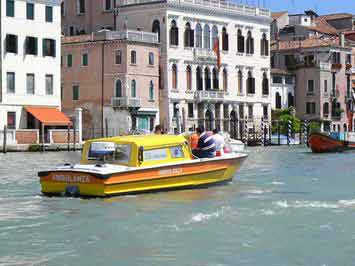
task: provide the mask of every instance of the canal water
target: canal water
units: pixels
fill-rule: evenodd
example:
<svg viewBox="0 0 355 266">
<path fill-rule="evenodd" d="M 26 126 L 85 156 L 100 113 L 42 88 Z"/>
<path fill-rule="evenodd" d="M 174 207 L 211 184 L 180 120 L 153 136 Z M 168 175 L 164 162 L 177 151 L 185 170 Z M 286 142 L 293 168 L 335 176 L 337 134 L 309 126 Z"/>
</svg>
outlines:
<svg viewBox="0 0 355 266">
<path fill-rule="evenodd" d="M 329 266 L 334 265 L 355 266 L 355 153 L 317 155 L 300 146 L 295 147 L 255 148 L 249 150 L 249 157 L 239 173 L 229 185 L 200 190 L 194 190 L 98 199 L 49 198 L 41 196 L 39 183 L 36 172 L 60 163 L 79 160 L 79 153 L 9 153 L 0 157 L 0 265 L 112 265 L 217 266 L 232 265 L 265 266 Z"/>
</svg>

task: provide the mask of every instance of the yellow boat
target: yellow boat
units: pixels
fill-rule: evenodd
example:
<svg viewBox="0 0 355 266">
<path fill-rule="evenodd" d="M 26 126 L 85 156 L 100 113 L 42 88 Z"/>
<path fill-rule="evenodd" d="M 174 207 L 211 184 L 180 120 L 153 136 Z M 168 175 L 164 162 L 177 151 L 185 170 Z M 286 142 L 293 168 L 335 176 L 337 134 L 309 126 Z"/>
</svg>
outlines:
<svg viewBox="0 0 355 266">
<path fill-rule="evenodd" d="M 40 181 L 43 194 L 53 195 L 90 196 L 100 197 L 127 194 L 133 194 L 166 190 L 204 187 L 230 181 L 233 177 L 247 156 L 246 154 L 232 153 L 218 157 L 205 159 L 194 159 L 187 141 L 183 136 L 163 135 L 148 135 L 144 136 L 127 136 L 98 139 L 86 141 L 83 148 L 80 164 L 65 164 L 52 170 L 39 172 Z"/>
</svg>

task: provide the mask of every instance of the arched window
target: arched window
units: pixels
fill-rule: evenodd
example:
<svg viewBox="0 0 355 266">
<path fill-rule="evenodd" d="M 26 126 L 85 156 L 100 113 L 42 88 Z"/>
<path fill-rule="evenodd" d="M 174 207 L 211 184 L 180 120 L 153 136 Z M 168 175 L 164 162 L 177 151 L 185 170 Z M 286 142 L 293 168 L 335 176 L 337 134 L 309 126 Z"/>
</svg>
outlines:
<svg viewBox="0 0 355 266">
<path fill-rule="evenodd" d="M 186 88 L 187 90 L 191 90 L 192 84 L 191 68 L 192 67 L 188 66 L 186 68 Z"/>
<path fill-rule="evenodd" d="M 158 35 L 158 40 L 160 43 L 160 24 L 159 20 L 154 20 L 153 24 L 152 25 L 152 31 L 153 33 L 157 33 Z"/>
<path fill-rule="evenodd" d="M 290 107 L 294 107 L 294 97 L 292 93 L 290 91 L 288 94 L 288 105 L 289 109 Z"/>
<path fill-rule="evenodd" d="M 208 25 L 206 24 L 204 27 L 204 33 L 203 40 L 204 38 L 203 46 L 204 48 L 209 49 L 210 49 L 211 45 L 210 47 L 210 29 Z"/>
<path fill-rule="evenodd" d="M 211 88 L 211 82 L 210 71 L 208 67 L 206 67 L 204 73 L 205 71 L 204 75 L 205 73 L 205 90 L 210 90 Z"/>
<path fill-rule="evenodd" d="M 251 31 L 248 31 L 246 45 L 246 53 L 249 54 L 254 54 L 254 39 L 252 37 Z"/>
<path fill-rule="evenodd" d="M 264 71 L 263 75 L 262 86 L 262 94 L 265 95 L 269 95 L 269 81 L 267 77 L 267 75 Z"/>
<path fill-rule="evenodd" d="M 195 44 L 197 48 L 202 48 L 202 29 L 200 24 L 198 23 L 195 28 L 196 41 Z"/>
<path fill-rule="evenodd" d="M 177 67 L 174 63 L 172 66 L 172 89 L 177 89 Z"/>
<path fill-rule="evenodd" d="M 200 67 L 198 66 L 196 69 L 196 89 L 199 90 L 203 90 L 203 84 L 202 71 Z"/>
<path fill-rule="evenodd" d="M 185 27 L 184 38 L 184 46 L 187 47 L 194 47 L 194 32 L 191 28 L 191 27 L 190 23 L 186 23 Z"/>
<path fill-rule="evenodd" d="M 132 80 L 131 83 L 131 96 L 132 98 L 136 98 L 137 97 L 136 86 L 136 80 Z"/>
<path fill-rule="evenodd" d="M 150 100 L 154 100 L 154 85 L 152 80 L 151 79 L 149 86 L 149 98 Z"/>
<path fill-rule="evenodd" d="M 275 105 L 276 109 L 281 109 L 282 105 L 282 101 L 281 96 L 279 92 L 276 92 L 275 97 Z"/>
<path fill-rule="evenodd" d="M 222 32 L 222 50 L 224 51 L 228 51 L 229 47 L 228 39 L 228 35 L 227 31 L 225 27 L 223 27 Z"/>
<path fill-rule="evenodd" d="M 175 20 L 172 20 L 170 28 L 170 45 L 178 46 L 179 44 L 178 32 L 178 28 Z"/>
<path fill-rule="evenodd" d="M 225 69 L 223 69 L 223 89 L 226 93 L 228 90 L 228 77 L 227 70 Z"/>
<path fill-rule="evenodd" d="M 237 76 L 238 80 L 238 94 L 242 94 L 243 92 L 243 75 L 241 70 L 239 70 L 238 73 L 238 78 Z"/>
<path fill-rule="evenodd" d="M 213 68 L 212 73 L 213 85 L 213 89 L 218 90 L 219 88 L 219 80 L 218 76 L 219 74 L 217 69 L 215 68 Z"/>
<path fill-rule="evenodd" d="M 238 52 L 240 53 L 244 53 L 244 42 L 245 44 L 244 35 L 243 37 L 241 29 L 238 29 L 237 38 L 237 44 Z"/>
<path fill-rule="evenodd" d="M 218 41 L 219 42 L 218 34 L 218 30 L 217 26 L 214 25 L 212 28 L 212 46 L 210 47 L 214 48 L 215 47 L 215 43 Z"/>
<path fill-rule="evenodd" d="M 115 83 L 115 97 L 122 97 L 122 84 L 121 80 L 117 80 Z"/>
<path fill-rule="evenodd" d="M 324 116 L 328 116 L 329 114 L 329 103 L 327 102 L 326 101 L 323 105 L 323 114 Z"/>
<path fill-rule="evenodd" d="M 255 78 L 253 78 L 252 73 L 251 71 L 248 72 L 247 85 L 247 94 L 255 94 Z"/>
<path fill-rule="evenodd" d="M 268 56 L 269 54 L 269 41 L 268 41 L 265 33 L 263 33 L 261 41 L 261 55 L 264 56 Z"/>
</svg>

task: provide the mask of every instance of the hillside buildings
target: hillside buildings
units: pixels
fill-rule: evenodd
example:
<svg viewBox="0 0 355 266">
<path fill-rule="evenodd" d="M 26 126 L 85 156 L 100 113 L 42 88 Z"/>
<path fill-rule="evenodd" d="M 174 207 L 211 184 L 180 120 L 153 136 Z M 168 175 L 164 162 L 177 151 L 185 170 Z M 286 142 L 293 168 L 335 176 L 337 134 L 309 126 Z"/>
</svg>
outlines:
<svg viewBox="0 0 355 266">
<path fill-rule="evenodd" d="M 271 98 L 269 90 L 270 76 L 270 61 L 269 52 L 270 30 L 270 10 L 234 4 L 223 1 L 176 0 L 148 1 L 118 1 L 117 29 L 126 28 L 157 32 L 161 43 L 160 54 L 160 96 L 161 124 L 170 132 L 192 130 L 198 125 L 203 125 L 208 129 L 218 128 L 231 133 L 233 137 L 240 138 L 243 130 L 240 120 L 259 121 L 263 119 L 269 122 L 271 111 Z"/>
<path fill-rule="evenodd" d="M 31 130 L 46 126 L 46 130 L 54 126 L 68 126 L 69 120 L 59 111 L 61 106 L 60 91 L 60 39 L 61 33 L 60 28 L 61 24 L 60 5 L 60 0 L 36 0 L 32 1 L 2 0 L 1 5 L 0 34 L 1 38 L 0 53 L 0 130 L 6 125 L 9 130 L 16 130 L 16 135 L 13 135 L 14 141 L 21 142 L 27 140 L 31 141 L 38 140 L 38 131 Z"/>
<path fill-rule="evenodd" d="M 79 107 L 83 109 L 83 138 L 98 137 L 104 135 L 114 135 L 125 134 L 134 129 L 150 132 L 159 121 L 159 50 L 158 35 L 150 32 L 124 30 L 119 32 L 111 31 L 62 38 L 62 83 L 63 97 L 62 101 L 63 109 L 67 114 L 72 114 L 75 109 Z"/>
</svg>

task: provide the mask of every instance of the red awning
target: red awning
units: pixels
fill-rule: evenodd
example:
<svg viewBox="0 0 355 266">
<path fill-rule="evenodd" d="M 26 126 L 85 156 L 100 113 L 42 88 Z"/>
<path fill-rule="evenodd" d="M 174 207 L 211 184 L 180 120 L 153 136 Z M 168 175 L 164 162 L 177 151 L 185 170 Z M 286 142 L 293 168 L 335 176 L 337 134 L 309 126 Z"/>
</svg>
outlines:
<svg viewBox="0 0 355 266">
<path fill-rule="evenodd" d="M 32 106 L 29 106 L 25 107 L 26 111 L 32 114 L 35 118 L 41 122 L 46 125 L 67 125 L 71 124 L 71 122 L 69 118 L 63 113 L 56 108 L 54 107 L 42 107 Z"/>
</svg>

